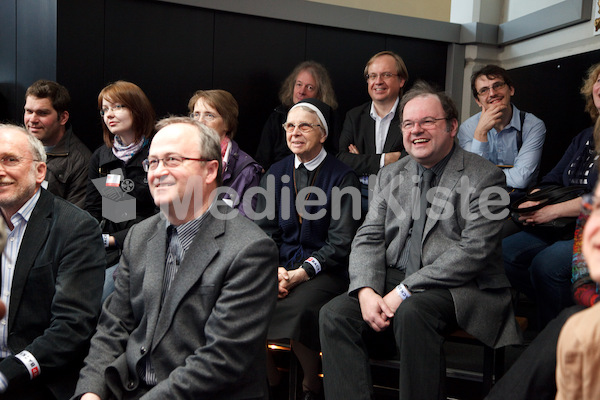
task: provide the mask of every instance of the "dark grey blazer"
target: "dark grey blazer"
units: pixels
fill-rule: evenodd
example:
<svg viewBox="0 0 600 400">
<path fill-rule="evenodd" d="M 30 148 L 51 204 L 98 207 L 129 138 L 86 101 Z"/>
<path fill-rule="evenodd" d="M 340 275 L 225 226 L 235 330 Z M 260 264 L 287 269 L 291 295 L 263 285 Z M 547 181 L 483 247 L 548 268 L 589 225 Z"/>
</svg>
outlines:
<svg viewBox="0 0 600 400">
<path fill-rule="evenodd" d="M 514 317 L 508 280 L 505 274 L 502 260 L 501 241 L 502 221 L 489 219 L 483 216 L 481 208 L 488 208 L 491 213 L 499 214 L 503 208 L 498 202 L 498 196 L 491 196 L 486 201 L 480 194 L 489 187 L 505 188 L 505 177 L 501 170 L 488 161 L 456 146 L 439 183 L 431 208 L 440 218 L 429 217 L 425 226 L 422 245 L 422 269 L 403 280 L 412 292 L 434 287 L 449 289 L 454 300 L 457 318 L 460 327 L 486 344 L 496 347 L 519 343 L 521 339 Z M 413 176 L 418 175 L 417 164 L 411 157 L 405 157 L 397 162 L 383 168 L 377 178 L 373 199 L 364 223 L 359 229 L 352 244 L 349 269 L 351 281 L 348 293 L 352 294 L 362 287 L 371 287 L 381 295 L 385 295 L 386 265 L 399 265 L 401 253 L 411 225 L 412 196 L 411 192 L 415 186 Z M 460 196 L 458 187 L 472 189 L 467 196 Z"/>
<path fill-rule="evenodd" d="M 253 222 L 240 215 L 228 220 L 217 218 L 211 214 L 207 216 L 185 256 L 173 281 L 161 311 L 161 294 L 166 252 L 166 221 L 160 213 L 133 226 L 127 236 L 113 293 L 104 304 L 98 327 L 76 389 L 77 397 L 86 392 L 94 392 L 104 399 L 112 398 L 121 399 L 126 392 L 140 393 L 136 367 L 145 354 L 149 354 L 159 383 L 145 395 L 144 399 L 251 399 L 267 397 L 265 360 L 267 327 L 277 299 L 277 246 Z M 223 213 L 230 209 L 221 202 L 217 209 Z"/>
<path fill-rule="evenodd" d="M 359 106 L 351 109 L 346 115 L 342 131 L 340 135 L 338 158 L 353 169 L 359 176 L 366 175 L 377 174 L 380 169 L 380 162 L 381 154 L 376 154 L 375 133 L 375 121 L 371 118 L 370 113 L 371 101 Z M 402 135 L 399 126 L 398 107 L 390 125 L 383 150 L 383 153 L 399 151 L 404 151 Z M 355 154 L 349 153 L 348 148 L 349 144 L 354 144 L 358 149 L 361 154 Z"/>
<path fill-rule="evenodd" d="M 90 339 L 94 332 L 101 306 L 100 302 L 105 270 L 105 259 L 101 233 L 97 221 L 86 212 L 41 188 L 40 196 L 28 222 L 21 244 L 15 268 L 9 304 L 8 325 L 8 346 L 14 355 L 26 349 L 35 357 L 40 365 L 41 374 L 30 383 L 27 370 L 20 361 L 11 356 L 0 362 L 0 370 L 9 380 L 9 390 L 16 385 L 44 385 L 59 399 L 67 398 L 73 394 L 79 370 L 87 353 Z"/>
</svg>

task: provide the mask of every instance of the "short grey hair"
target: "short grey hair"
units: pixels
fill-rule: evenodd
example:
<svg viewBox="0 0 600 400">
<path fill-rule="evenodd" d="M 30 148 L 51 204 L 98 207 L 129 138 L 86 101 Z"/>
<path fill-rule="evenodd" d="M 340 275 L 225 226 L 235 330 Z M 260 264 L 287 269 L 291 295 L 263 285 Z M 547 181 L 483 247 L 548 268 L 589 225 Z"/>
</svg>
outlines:
<svg viewBox="0 0 600 400">
<path fill-rule="evenodd" d="M 199 143 L 199 150 L 202 158 L 218 161 L 217 182 L 218 186 L 222 186 L 222 160 L 220 142 L 220 138 L 216 131 L 211 128 L 192 118 L 188 117 L 171 116 L 162 119 L 157 122 L 156 127 L 157 132 L 167 126 L 175 124 L 185 124 L 194 127 L 196 132 Z"/>
<path fill-rule="evenodd" d="M 35 161 L 46 162 L 47 158 L 45 150 L 42 142 L 38 139 L 25 128 L 19 125 L 2 123 L 0 126 L 0 131 L 6 130 L 10 130 L 14 131 L 19 132 L 25 135 L 28 141 L 29 149 Z"/>
</svg>

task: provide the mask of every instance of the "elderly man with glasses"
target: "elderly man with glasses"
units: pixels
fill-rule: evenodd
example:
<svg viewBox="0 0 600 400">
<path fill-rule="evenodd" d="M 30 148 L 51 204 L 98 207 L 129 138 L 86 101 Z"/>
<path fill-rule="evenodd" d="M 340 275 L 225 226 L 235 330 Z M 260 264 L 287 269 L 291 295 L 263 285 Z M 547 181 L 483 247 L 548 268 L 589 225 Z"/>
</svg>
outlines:
<svg viewBox="0 0 600 400">
<path fill-rule="evenodd" d="M 47 173 L 46 156 L 42 142 L 25 129 L 14 125 L 0 125 L 0 210 L 8 232 L 7 244 L 2 254 L 0 300 L 6 305 L 7 313 L 0 321 L 0 397 L 4 400 L 48 400 L 69 398 L 73 393 L 83 359 L 87 353 L 100 311 L 100 302 L 105 265 L 104 250 L 97 221 L 84 211 L 41 187 Z"/>
</svg>

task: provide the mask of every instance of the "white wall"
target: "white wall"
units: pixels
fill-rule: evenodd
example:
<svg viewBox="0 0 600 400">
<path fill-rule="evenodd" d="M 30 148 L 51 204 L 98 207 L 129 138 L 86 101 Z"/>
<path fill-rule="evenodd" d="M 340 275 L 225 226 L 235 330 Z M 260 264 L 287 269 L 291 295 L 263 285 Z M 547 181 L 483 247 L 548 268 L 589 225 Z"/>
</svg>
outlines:
<svg viewBox="0 0 600 400">
<path fill-rule="evenodd" d="M 489 63 L 495 63 L 507 69 L 522 67 L 600 49 L 600 37 L 594 34 L 594 19 L 598 17 L 596 1 L 594 0 L 592 18 L 588 21 L 502 47 L 481 45 L 470 45 L 466 47 L 462 110 L 462 120 L 479 110 L 470 93 L 470 84 L 469 80 L 473 70 Z M 503 11 L 509 15 L 509 21 L 543 8 L 551 6 L 562 2 L 562 0 L 506 0 Z M 532 5 L 536 5 L 538 9 L 533 9 Z"/>
</svg>

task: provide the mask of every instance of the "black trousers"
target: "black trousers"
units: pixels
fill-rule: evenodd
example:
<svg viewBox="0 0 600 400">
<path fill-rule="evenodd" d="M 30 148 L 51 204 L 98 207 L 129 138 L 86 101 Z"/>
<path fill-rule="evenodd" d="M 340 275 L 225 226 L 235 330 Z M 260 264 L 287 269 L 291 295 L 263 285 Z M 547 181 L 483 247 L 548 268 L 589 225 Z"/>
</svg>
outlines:
<svg viewBox="0 0 600 400">
<path fill-rule="evenodd" d="M 383 344 L 388 348 L 391 356 L 397 350 L 401 359 L 399 375 L 399 398 L 406 400 L 426 399 L 431 400 L 445 399 L 445 361 L 443 346 L 446 335 L 457 328 L 456 317 L 452 297 L 448 289 L 432 289 L 419 293 L 415 293 L 398 307 L 391 325 L 385 332 L 375 333 L 362 318 L 358 300 L 345 294 L 338 296 L 323 307 L 320 313 L 320 332 L 323 355 L 323 364 L 325 399 L 330 400 L 362 400 L 374 397 L 369 360 L 371 347 Z M 387 275 L 386 293 L 394 288 L 398 282 Z"/>
<path fill-rule="evenodd" d="M 530 399 L 543 400 L 555 400 L 557 390 L 555 377 L 556 365 L 556 351 L 559 334 L 567 319 L 575 313 L 584 309 L 580 304 L 564 309 L 555 319 L 551 320 L 535 338 L 510 368 L 492 388 L 486 399 L 491 400 L 526 400 Z"/>
</svg>

